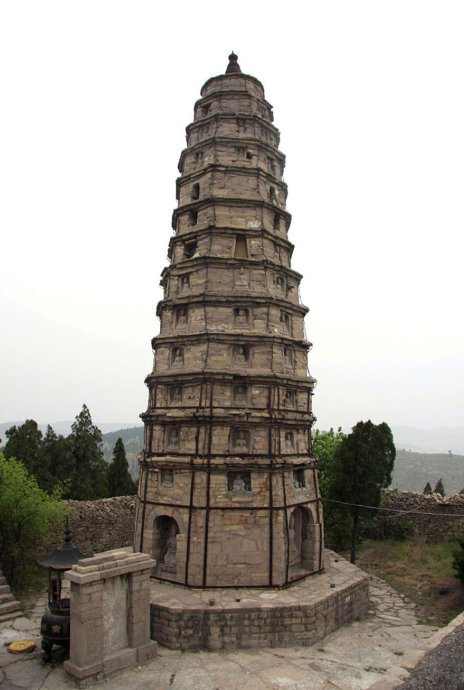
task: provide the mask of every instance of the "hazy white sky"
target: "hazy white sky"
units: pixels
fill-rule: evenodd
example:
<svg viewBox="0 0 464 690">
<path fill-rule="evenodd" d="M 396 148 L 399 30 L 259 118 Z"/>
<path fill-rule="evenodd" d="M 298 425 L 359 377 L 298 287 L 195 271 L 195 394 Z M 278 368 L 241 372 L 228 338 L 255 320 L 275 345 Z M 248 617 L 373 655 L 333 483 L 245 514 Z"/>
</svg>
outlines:
<svg viewBox="0 0 464 690">
<path fill-rule="evenodd" d="M 464 326 L 462 302 L 464 151 L 464 5 L 461 0 L 366 0 L 179 2 L 81 0 L 77 2 L 4 0 L 0 5 L 0 136 L 1 318 L 0 422 L 32 417 L 41 422 L 73 418 L 86 401 L 95 420 L 137 423 L 148 399 L 143 381 L 152 364 L 150 338 L 159 331 L 154 307 L 160 298 L 159 275 L 167 261 L 178 159 L 202 84 L 210 77 L 224 72 L 230 50 L 237 52 L 241 69 L 261 79 L 281 133 L 281 149 L 287 156 L 288 210 L 294 215 L 289 237 L 296 246 L 292 266 L 303 273 L 302 299 L 311 309 L 305 325 L 314 347 L 310 355 L 310 371 L 319 381 L 313 404 L 321 427 L 351 425 L 362 419 L 417 426 L 462 425 Z"/>
</svg>

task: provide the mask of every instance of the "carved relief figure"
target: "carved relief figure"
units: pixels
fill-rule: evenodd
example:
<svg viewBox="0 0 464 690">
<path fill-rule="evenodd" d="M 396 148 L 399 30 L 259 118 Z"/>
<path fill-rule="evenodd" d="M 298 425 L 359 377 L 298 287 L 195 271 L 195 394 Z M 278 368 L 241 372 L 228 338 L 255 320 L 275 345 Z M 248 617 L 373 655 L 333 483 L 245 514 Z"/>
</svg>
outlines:
<svg viewBox="0 0 464 690">
<path fill-rule="evenodd" d="M 244 385 L 235 385 L 234 388 L 234 400 L 235 404 L 242 405 L 246 404 L 247 402 L 247 387 Z"/>
<path fill-rule="evenodd" d="M 236 453 L 247 453 L 249 450 L 249 437 L 248 433 L 244 430 L 240 429 L 235 429 L 232 433 L 232 451 Z"/>
<path fill-rule="evenodd" d="M 249 354 L 248 347 L 243 345 L 236 345 L 233 349 L 233 359 L 235 363 L 240 364 L 246 364 L 249 358 Z"/>
<path fill-rule="evenodd" d="M 249 309 L 239 307 L 234 309 L 234 322 L 235 326 L 247 326 L 249 318 Z"/>
<path fill-rule="evenodd" d="M 293 432 L 289 431 L 285 432 L 285 449 L 287 453 L 291 453 L 294 452 L 294 446 L 295 448 L 294 440 L 294 436 Z"/>
<path fill-rule="evenodd" d="M 179 347 L 175 347 L 172 351 L 172 366 L 183 366 L 184 360 L 183 352 L 183 348 Z"/>
</svg>

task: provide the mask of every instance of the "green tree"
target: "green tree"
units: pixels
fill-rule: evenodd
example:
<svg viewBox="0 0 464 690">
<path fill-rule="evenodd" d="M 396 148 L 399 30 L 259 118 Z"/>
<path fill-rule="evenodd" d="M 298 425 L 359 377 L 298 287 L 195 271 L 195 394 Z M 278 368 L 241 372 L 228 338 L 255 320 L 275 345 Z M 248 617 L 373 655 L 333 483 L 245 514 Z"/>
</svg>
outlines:
<svg viewBox="0 0 464 690">
<path fill-rule="evenodd" d="M 49 470 L 54 482 L 54 486 L 58 486 L 62 493 L 63 498 L 70 498 L 69 492 L 70 488 L 71 478 L 74 472 L 75 466 L 74 458 L 69 451 L 69 446 L 67 438 L 60 434 L 57 434 L 49 424 L 42 441 L 43 455 L 46 457 Z"/>
<path fill-rule="evenodd" d="M 464 584 L 464 536 L 460 534 L 456 534 L 455 537 L 458 543 L 459 547 L 456 547 L 453 552 L 453 568 L 455 571 L 456 575 Z"/>
<path fill-rule="evenodd" d="M 113 459 L 108 468 L 108 496 L 119 496 L 134 495 L 137 490 L 137 485 L 133 480 L 129 472 L 129 468 L 124 445 L 121 437 L 119 437 L 115 444 L 113 452 Z"/>
<path fill-rule="evenodd" d="M 446 496 L 442 479 L 441 477 L 437 482 L 434 488 L 434 493 L 440 494 L 443 498 L 444 497 Z"/>
<path fill-rule="evenodd" d="M 432 494 L 432 490 L 431 486 L 429 482 L 427 482 L 424 488 L 423 493 L 425 495 L 430 495 Z"/>
<path fill-rule="evenodd" d="M 36 420 L 29 419 L 19 426 L 15 425 L 9 428 L 5 433 L 8 440 L 5 446 L 4 453 L 7 459 L 13 457 L 20 459 L 30 474 L 34 475 L 40 488 L 49 492 L 53 490 L 54 481 L 49 471 L 48 457 L 44 455 L 43 442 L 43 434 L 39 429 Z"/>
<path fill-rule="evenodd" d="M 71 429 L 71 433 L 67 438 L 69 457 L 69 466 L 71 470 L 69 494 L 71 498 L 78 500 L 93 500 L 107 496 L 107 466 L 103 458 L 102 441 L 102 434 L 99 428 L 93 424 L 89 410 L 84 403 L 81 411 L 76 417 Z"/>
<path fill-rule="evenodd" d="M 27 581 L 28 574 L 35 565 L 35 560 L 40 554 L 41 549 L 62 531 L 66 509 L 57 492 L 50 496 L 38 486 L 36 479 L 30 475 L 22 462 L 14 458 L 5 458 L 4 454 L 0 453 L 0 556 L 2 569 L 10 584 L 22 584 Z"/>
<path fill-rule="evenodd" d="M 360 516 L 369 514 L 370 510 L 366 506 L 378 507 L 381 499 L 381 490 L 389 486 L 393 469 L 396 452 L 391 431 L 386 422 L 375 426 L 370 420 L 366 422 L 359 422 L 353 427 L 352 432 L 342 440 L 336 451 L 334 463 L 334 477 L 329 496 L 331 500 L 338 501 L 345 505 L 351 517 L 351 562 L 354 563 L 356 558 L 356 542 L 358 534 Z"/>
</svg>

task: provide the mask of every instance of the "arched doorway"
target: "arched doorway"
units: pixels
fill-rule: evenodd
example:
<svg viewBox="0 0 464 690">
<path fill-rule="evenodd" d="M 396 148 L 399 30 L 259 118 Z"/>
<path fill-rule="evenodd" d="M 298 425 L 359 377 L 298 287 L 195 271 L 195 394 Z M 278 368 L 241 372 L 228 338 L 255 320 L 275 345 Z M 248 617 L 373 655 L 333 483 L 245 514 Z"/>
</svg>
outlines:
<svg viewBox="0 0 464 690">
<path fill-rule="evenodd" d="M 152 556 L 156 561 L 156 565 L 154 571 L 155 575 L 171 579 L 175 579 L 177 574 L 177 536 L 179 529 L 177 521 L 168 516 L 164 515 L 156 518 L 154 522 Z"/>
<path fill-rule="evenodd" d="M 315 556 L 314 521 L 311 512 L 301 507 L 296 507 L 290 514 L 288 535 L 289 543 L 289 578 L 291 579 L 309 572 L 314 572 Z"/>
</svg>

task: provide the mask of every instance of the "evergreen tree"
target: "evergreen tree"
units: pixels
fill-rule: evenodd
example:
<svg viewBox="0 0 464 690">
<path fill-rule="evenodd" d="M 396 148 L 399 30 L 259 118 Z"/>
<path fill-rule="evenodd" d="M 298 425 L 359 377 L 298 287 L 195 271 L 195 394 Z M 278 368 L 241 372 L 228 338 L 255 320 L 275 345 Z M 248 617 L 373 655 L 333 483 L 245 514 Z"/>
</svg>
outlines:
<svg viewBox="0 0 464 690">
<path fill-rule="evenodd" d="M 358 422 L 349 435 L 343 439 L 336 451 L 334 466 L 334 479 L 330 492 L 329 499 L 349 504 L 345 507 L 351 517 L 351 562 L 355 563 L 356 551 L 356 541 L 358 534 L 359 520 L 362 515 L 371 513 L 370 509 L 365 506 L 379 507 L 382 488 L 386 488 L 390 485 L 396 451 L 391 430 L 386 423 L 375 425 L 370 421 L 364 422 Z"/>
<path fill-rule="evenodd" d="M 443 498 L 444 497 L 446 496 L 442 479 L 441 477 L 437 482 L 434 488 L 434 493 L 440 494 Z"/>
<path fill-rule="evenodd" d="M 117 496 L 134 495 L 137 490 L 137 484 L 133 481 L 129 471 L 128 462 L 126 456 L 124 444 L 120 436 L 116 442 L 113 452 L 113 459 L 108 468 L 108 496 Z"/>
<path fill-rule="evenodd" d="M 49 471 L 53 478 L 55 486 L 60 487 L 63 498 L 69 498 L 70 481 L 74 471 L 74 466 L 73 457 L 69 451 L 68 442 L 66 438 L 62 435 L 57 435 L 51 426 L 48 425 L 42 444 L 44 458 L 47 458 L 47 463 Z"/>
<path fill-rule="evenodd" d="M 43 441 L 43 434 L 39 429 L 36 420 L 28 419 L 22 425 L 10 427 L 5 433 L 8 440 L 5 446 L 4 452 L 5 458 L 16 458 L 25 466 L 29 474 L 33 475 L 41 489 L 50 493 L 53 491 L 54 481 L 50 473 L 48 455 L 44 452 Z"/>
<path fill-rule="evenodd" d="M 431 486 L 429 482 L 427 482 L 424 488 L 423 493 L 425 495 L 430 495 L 432 494 L 432 490 Z"/>
<path fill-rule="evenodd" d="M 89 410 L 84 403 L 81 411 L 76 417 L 71 429 L 71 434 L 67 437 L 69 457 L 69 464 L 72 469 L 69 494 L 71 498 L 78 500 L 93 500 L 107 496 L 107 466 L 103 458 L 102 441 L 102 434 L 99 428 L 93 424 Z"/>
</svg>

